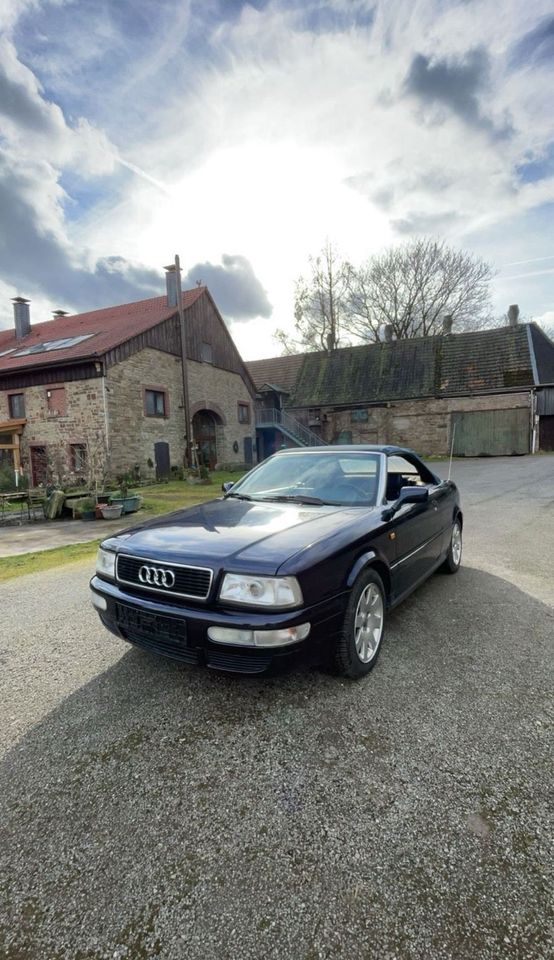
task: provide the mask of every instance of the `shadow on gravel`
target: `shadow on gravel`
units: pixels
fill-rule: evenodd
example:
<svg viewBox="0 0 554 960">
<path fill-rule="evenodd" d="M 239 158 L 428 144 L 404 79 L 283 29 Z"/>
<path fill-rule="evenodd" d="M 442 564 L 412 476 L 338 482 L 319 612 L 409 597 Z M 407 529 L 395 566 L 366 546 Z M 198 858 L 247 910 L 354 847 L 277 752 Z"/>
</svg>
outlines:
<svg viewBox="0 0 554 960">
<path fill-rule="evenodd" d="M 227 677 L 181 667 L 131 648 L 116 665 L 67 699 L 8 754 L 0 769 L 0 956 L 3 960 L 132 958 L 337 958 L 539 958 L 551 955 L 548 837 L 549 785 L 553 611 L 498 578 L 465 567 L 456 578 L 436 576 L 391 616 L 386 644 L 374 673 L 356 685 L 316 672 L 302 672 L 267 681 Z"/>
</svg>

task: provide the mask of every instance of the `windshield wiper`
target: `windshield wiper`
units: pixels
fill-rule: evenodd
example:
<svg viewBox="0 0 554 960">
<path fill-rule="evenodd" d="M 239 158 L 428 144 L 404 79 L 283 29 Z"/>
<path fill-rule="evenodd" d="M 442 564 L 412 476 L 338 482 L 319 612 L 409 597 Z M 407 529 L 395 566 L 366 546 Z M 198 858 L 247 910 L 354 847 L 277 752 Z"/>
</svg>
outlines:
<svg viewBox="0 0 554 960">
<path fill-rule="evenodd" d="M 270 496 L 262 498 L 267 501 L 278 502 L 288 502 L 311 505 L 328 505 L 328 502 L 320 498 L 316 497 L 301 495 L 279 495 L 275 496 Z"/>
<path fill-rule="evenodd" d="M 225 499 L 232 497 L 246 501 L 250 501 L 254 498 L 249 495 L 237 493 L 230 492 L 225 495 Z"/>
</svg>

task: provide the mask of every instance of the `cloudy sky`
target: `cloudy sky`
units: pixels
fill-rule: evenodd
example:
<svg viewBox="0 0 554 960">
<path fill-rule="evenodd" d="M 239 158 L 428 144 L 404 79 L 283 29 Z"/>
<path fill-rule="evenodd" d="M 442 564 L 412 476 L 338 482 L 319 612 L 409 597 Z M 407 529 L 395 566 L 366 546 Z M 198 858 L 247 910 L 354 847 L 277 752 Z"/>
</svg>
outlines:
<svg viewBox="0 0 554 960">
<path fill-rule="evenodd" d="M 554 320 L 554 14 L 550 0 L 383 0 L 1 0 L 0 19 L 0 327 L 12 325 L 11 296 L 28 296 L 34 321 L 49 319 L 51 309 L 83 310 L 162 293 L 163 267 L 178 251 L 188 282 L 207 282 L 246 359 L 279 353 L 271 335 L 276 327 L 291 327 L 294 280 L 328 236 L 354 263 L 388 245 L 421 234 L 434 234 L 485 257 L 495 265 L 494 305 L 498 314 L 517 301 L 524 316 Z"/>
</svg>

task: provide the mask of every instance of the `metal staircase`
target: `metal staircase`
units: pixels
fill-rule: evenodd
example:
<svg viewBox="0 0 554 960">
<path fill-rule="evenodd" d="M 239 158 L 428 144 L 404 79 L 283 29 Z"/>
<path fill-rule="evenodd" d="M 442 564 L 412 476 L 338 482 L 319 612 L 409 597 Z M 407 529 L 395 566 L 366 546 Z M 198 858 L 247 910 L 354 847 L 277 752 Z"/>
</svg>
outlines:
<svg viewBox="0 0 554 960">
<path fill-rule="evenodd" d="M 284 411 L 275 409 L 262 409 L 256 411 L 256 427 L 261 428 L 276 428 L 299 446 L 315 446 L 328 445 L 321 437 Z"/>
</svg>

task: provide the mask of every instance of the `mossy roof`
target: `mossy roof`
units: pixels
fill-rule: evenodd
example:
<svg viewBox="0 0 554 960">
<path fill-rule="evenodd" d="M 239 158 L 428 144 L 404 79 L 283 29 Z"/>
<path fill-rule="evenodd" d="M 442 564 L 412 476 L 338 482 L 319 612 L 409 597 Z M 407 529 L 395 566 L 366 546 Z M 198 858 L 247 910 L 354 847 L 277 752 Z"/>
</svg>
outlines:
<svg viewBox="0 0 554 960">
<path fill-rule="evenodd" d="M 290 395 L 288 407 L 312 407 L 324 405 L 348 405 L 430 397 L 474 394 L 521 387 L 531 387 L 541 382 L 549 382 L 542 377 L 554 372 L 554 344 L 533 324 L 521 324 L 517 326 L 342 348 L 331 353 L 321 352 L 259 361 L 247 365 L 256 382 L 263 371 L 265 380 L 281 385 L 285 382 Z"/>
</svg>

